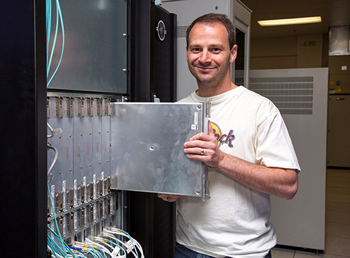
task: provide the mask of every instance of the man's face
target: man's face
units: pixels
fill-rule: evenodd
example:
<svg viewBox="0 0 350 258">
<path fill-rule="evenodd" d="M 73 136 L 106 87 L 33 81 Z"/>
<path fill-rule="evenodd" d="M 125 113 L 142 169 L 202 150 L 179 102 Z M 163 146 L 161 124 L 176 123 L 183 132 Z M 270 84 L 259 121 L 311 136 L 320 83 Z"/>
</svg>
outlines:
<svg viewBox="0 0 350 258">
<path fill-rule="evenodd" d="M 237 48 L 236 44 L 231 50 L 229 45 L 228 36 L 225 26 L 220 23 L 212 23 L 208 24 L 204 23 L 196 23 L 189 34 L 189 45 L 186 54 L 188 65 L 191 73 L 197 80 L 199 86 L 208 88 L 217 87 L 227 76 L 230 77 L 229 69 L 231 63 L 236 59 Z"/>
</svg>

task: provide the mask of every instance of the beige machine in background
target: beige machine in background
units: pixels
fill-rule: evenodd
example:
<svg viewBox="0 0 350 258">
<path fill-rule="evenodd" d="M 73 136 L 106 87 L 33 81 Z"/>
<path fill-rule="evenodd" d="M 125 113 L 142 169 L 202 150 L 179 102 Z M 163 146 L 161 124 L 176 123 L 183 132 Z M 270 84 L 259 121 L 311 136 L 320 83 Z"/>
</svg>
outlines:
<svg viewBox="0 0 350 258">
<path fill-rule="evenodd" d="M 329 89 L 328 132 L 327 157 L 327 165 L 333 167 L 350 167 L 350 89 L 350 55 L 338 55 L 334 56 L 329 56 Z"/>
<path fill-rule="evenodd" d="M 279 108 L 287 127 L 297 154 L 301 170 L 299 177 L 299 188 L 295 197 L 289 201 L 271 195 L 271 204 L 272 210 L 271 221 L 275 228 L 277 233 L 278 244 L 283 245 L 321 250 L 325 250 L 325 218 L 326 196 L 326 165 L 327 121 L 327 90 L 328 68 L 310 68 L 306 69 L 250 70 L 250 89 L 270 99 Z"/>
</svg>

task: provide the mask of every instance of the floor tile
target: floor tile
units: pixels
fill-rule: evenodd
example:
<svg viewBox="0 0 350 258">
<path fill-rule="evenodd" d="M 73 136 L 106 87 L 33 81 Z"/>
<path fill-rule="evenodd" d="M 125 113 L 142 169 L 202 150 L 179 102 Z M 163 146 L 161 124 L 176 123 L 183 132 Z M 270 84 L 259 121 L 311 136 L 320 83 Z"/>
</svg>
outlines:
<svg viewBox="0 0 350 258">
<path fill-rule="evenodd" d="M 316 251 L 310 251 L 302 249 L 289 247 L 285 248 L 280 246 L 273 249 L 272 254 L 273 258 L 309 258 L 313 257 L 334 258 L 350 258 L 350 170 L 336 169 L 327 169 L 327 191 L 326 214 L 326 250 L 316 253 Z"/>
<path fill-rule="evenodd" d="M 294 256 L 295 250 L 288 249 L 276 247 L 272 249 L 271 252 L 273 258 L 293 258 Z"/>
<path fill-rule="evenodd" d="M 349 256 L 330 255 L 328 254 L 318 253 L 318 254 L 314 252 L 298 251 L 296 251 L 294 258 L 314 258 L 318 257 L 327 258 L 348 258 Z M 273 258 L 275 258 L 274 256 Z"/>
<path fill-rule="evenodd" d="M 341 213 L 350 213 L 350 203 L 332 202 L 328 201 L 326 204 L 326 211 L 329 211 Z"/>
<path fill-rule="evenodd" d="M 324 253 L 327 254 L 334 255 L 338 255 L 348 257 L 350 257 L 350 238 L 342 238 L 334 237 L 330 236 L 329 238 L 327 235 L 326 240 L 326 249 Z"/>
<path fill-rule="evenodd" d="M 330 202 L 337 202 L 346 203 L 350 203 L 350 194 L 327 194 L 327 201 Z"/>
<path fill-rule="evenodd" d="M 350 195 L 350 185 L 347 187 L 332 187 L 328 186 L 327 189 L 327 195 L 330 194 L 334 194 L 332 195 L 337 194 L 346 195 Z"/>
<path fill-rule="evenodd" d="M 339 212 L 331 211 L 327 211 L 326 214 L 326 222 L 329 223 L 340 223 L 346 225 L 350 225 L 350 212 L 346 213 L 347 212 Z"/>
<path fill-rule="evenodd" d="M 326 236 L 328 237 L 345 238 L 350 239 L 350 225 L 343 224 L 339 223 L 334 223 L 328 222 L 326 225 Z M 350 254 L 350 251 L 349 252 Z"/>
</svg>

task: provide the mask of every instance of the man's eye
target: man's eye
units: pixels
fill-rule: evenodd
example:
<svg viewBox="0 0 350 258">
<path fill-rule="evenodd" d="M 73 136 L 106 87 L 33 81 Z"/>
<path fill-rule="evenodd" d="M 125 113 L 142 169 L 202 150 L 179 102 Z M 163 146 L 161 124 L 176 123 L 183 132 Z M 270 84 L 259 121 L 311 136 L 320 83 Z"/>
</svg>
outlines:
<svg viewBox="0 0 350 258">
<path fill-rule="evenodd" d="M 212 52 L 216 53 L 220 52 L 220 49 L 218 48 L 214 48 L 213 47 Z"/>
<path fill-rule="evenodd" d="M 201 50 L 198 48 L 194 48 L 193 47 L 192 52 L 199 52 Z"/>
</svg>

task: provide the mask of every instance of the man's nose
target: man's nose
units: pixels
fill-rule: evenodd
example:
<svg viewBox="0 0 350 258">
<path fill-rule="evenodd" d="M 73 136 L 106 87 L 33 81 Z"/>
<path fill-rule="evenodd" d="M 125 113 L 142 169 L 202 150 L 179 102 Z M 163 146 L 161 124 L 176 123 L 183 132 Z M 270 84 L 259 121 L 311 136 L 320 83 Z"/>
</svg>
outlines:
<svg viewBox="0 0 350 258">
<path fill-rule="evenodd" d="M 211 61 L 211 59 L 210 54 L 208 50 L 203 50 L 201 53 L 199 60 L 202 63 L 210 63 Z"/>
</svg>

